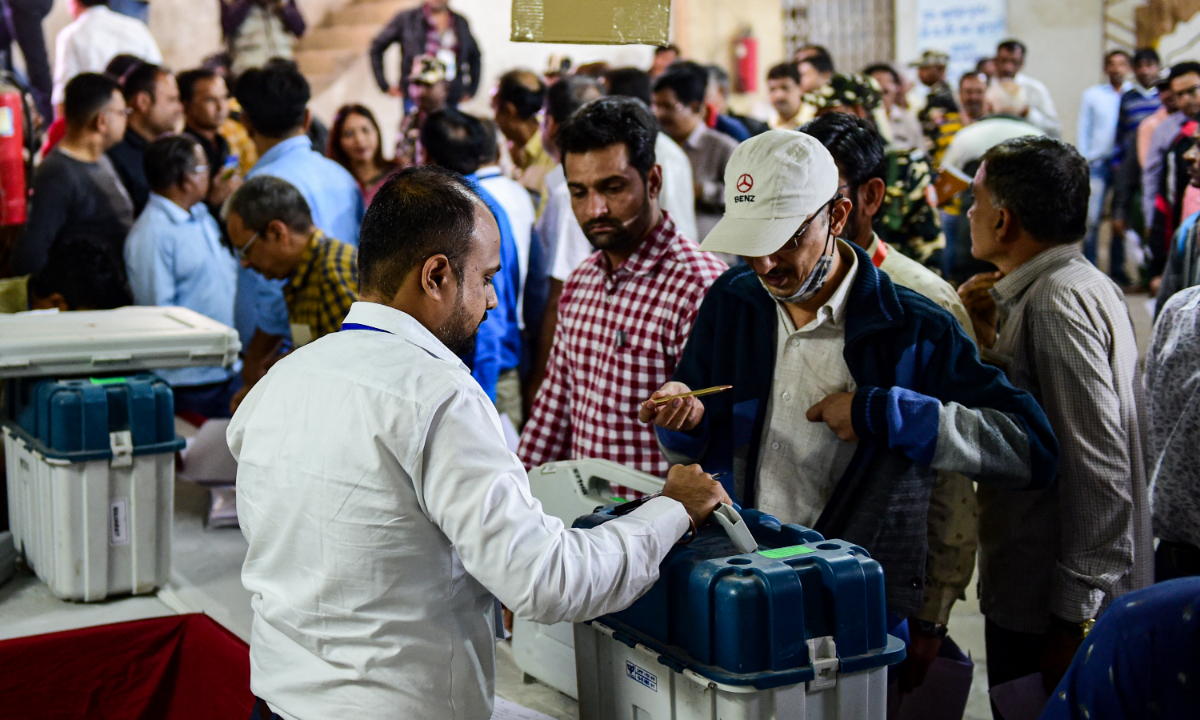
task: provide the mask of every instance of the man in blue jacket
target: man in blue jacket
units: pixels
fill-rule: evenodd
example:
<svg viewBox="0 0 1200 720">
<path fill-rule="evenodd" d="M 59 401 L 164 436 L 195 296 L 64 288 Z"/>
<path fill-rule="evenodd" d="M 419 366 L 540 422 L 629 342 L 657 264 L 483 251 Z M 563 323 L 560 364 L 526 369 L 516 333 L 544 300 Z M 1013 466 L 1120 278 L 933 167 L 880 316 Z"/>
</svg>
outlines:
<svg viewBox="0 0 1200 720">
<path fill-rule="evenodd" d="M 641 420 L 656 423 L 660 447 L 672 462 L 700 462 L 708 472 L 731 471 L 727 489 L 741 503 L 863 546 L 885 569 L 888 605 L 896 623 L 919 612 L 926 575 L 928 505 L 938 470 L 959 472 L 976 481 L 1010 489 L 1047 487 L 1057 472 L 1057 443 L 1045 415 L 1030 394 L 1013 388 L 999 371 L 981 364 L 973 344 L 950 314 L 877 270 L 863 250 L 838 239 L 853 205 L 839 191 L 837 165 L 817 139 L 793 131 L 773 130 L 739 145 L 726 170 L 726 214 L 701 249 L 743 255 L 748 265 L 726 271 L 707 294 L 673 380 L 653 395 L 655 399 L 716 385 L 732 385 L 732 391 L 705 398 L 674 399 L 659 408 L 649 400 L 640 409 Z"/>
</svg>

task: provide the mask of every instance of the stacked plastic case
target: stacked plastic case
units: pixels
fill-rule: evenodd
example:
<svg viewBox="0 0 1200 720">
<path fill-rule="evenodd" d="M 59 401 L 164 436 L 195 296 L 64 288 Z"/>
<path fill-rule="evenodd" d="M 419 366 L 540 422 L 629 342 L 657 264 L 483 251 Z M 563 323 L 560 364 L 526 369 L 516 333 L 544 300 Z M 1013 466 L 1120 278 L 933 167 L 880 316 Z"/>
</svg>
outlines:
<svg viewBox="0 0 1200 720">
<path fill-rule="evenodd" d="M 0 316 L 0 378 L 6 378 L 4 437 L 10 526 L 15 549 L 59 598 L 92 602 L 118 594 L 151 592 L 169 579 L 174 499 L 175 453 L 184 443 L 175 437 L 172 389 L 149 369 L 233 364 L 240 349 L 236 331 L 187 309 L 170 307 L 133 307 L 107 311 Z"/>
<path fill-rule="evenodd" d="M 775 518 L 756 511 L 740 513 L 759 549 L 741 554 L 719 526 L 705 525 L 693 543 L 673 549 L 660 567 L 660 579 L 649 592 L 624 611 L 574 626 L 581 720 L 639 720 L 643 718 L 670 718 L 674 720 L 833 720 L 882 720 L 886 715 L 887 667 L 904 659 L 904 643 L 887 633 L 882 569 L 863 549 L 795 525 L 781 525 Z M 575 527 L 591 527 L 613 518 L 611 508 L 578 519 Z"/>
</svg>

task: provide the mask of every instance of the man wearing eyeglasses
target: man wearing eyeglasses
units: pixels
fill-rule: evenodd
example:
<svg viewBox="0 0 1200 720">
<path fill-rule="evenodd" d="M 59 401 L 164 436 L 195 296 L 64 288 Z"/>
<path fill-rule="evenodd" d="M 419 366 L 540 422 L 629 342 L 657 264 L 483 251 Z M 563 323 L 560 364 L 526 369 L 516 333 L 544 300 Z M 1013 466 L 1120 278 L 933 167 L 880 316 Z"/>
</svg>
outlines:
<svg viewBox="0 0 1200 720">
<path fill-rule="evenodd" d="M 227 230 L 236 255 L 243 268 L 251 268 L 269 280 L 283 280 L 283 295 L 295 345 L 301 346 L 339 329 L 352 303 L 358 300 L 357 252 L 352 245 L 326 236 L 315 226 L 308 203 L 298 189 L 286 180 L 264 175 L 247 180 L 230 198 L 227 211 Z M 246 386 L 235 399 L 235 405 L 259 377 L 246 377 Z"/>
<path fill-rule="evenodd" d="M 640 420 L 655 423 L 661 449 L 671 462 L 698 461 L 710 472 L 727 471 L 727 490 L 740 503 L 862 546 L 883 565 L 893 628 L 921 611 L 927 574 L 927 516 L 937 471 L 959 472 L 978 482 L 1006 488 L 1046 487 L 1056 474 L 1057 444 L 1044 413 L 1030 394 L 1013 388 L 999 371 L 981 364 L 970 339 L 952 315 L 878 271 L 865 251 L 840 239 L 853 205 L 839 190 L 839 171 L 831 154 L 816 138 L 792 131 L 774 130 L 740 144 L 726 169 L 726 214 L 700 249 L 741 255 L 748 264 L 727 271 L 707 293 L 673 379 L 651 397 L 659 398 L 717 385 L 733 385 L 733 390 L 703 399 L 675 399 L 659 409 L 649 400 L 640 408 Z"/>
<path fill-rule="evenodd" d="M 168 135 L 149 143 L 144 152 L 144 170 L 150 191 L 145 209 L 135 222 L 126 241 L 124 258 L 135 303 L 139 305 L 186 307 L 226 325 L 232 325 L 237 282 L 237 261 L 221 241 L 220 229 L 204 203 L 209 190 L 211 169 L 202 146 L 190 135 Z M 210 418 L 230 417 L 230 401 L 241 385 L 240 375 L 234 368 L 215 367 L 158 370 L 171 385 L 175 398 L 175 409 Z"/>
</svg>

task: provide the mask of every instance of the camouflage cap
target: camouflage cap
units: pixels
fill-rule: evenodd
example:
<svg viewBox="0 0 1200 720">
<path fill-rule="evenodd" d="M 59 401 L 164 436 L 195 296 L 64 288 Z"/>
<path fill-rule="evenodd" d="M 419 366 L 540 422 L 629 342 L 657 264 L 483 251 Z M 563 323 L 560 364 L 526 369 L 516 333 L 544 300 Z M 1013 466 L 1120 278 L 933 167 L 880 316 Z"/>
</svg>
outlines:
<svg viewBox="0 0 1200 720">
<path fill-rule="evenodd" d="M 827 84 L 804 96 L 804 101 L 818 109 L 851 106 L 860 106 L 868 112 L 872 112 L 882 104 L 882 89 L 875 79 L 859 74 L 851 74 L 835 73 Z"/>
<path fill-rule="evenodd" d="M 447 80 L 447 71 L 443 62 L 433 55 L 426 54 L 418 56 L 414 60 L 412 70 L 409 76 L 408 81 L 431 85 Z"/>
<path fill-rule="evenodd" d="M 944 52 L 934 49 L 926 49 L 921 55 L 919 59 L 910 63 L 910 67 L 943 67 L 949 64 L 950 57 Z"/>
</svg>

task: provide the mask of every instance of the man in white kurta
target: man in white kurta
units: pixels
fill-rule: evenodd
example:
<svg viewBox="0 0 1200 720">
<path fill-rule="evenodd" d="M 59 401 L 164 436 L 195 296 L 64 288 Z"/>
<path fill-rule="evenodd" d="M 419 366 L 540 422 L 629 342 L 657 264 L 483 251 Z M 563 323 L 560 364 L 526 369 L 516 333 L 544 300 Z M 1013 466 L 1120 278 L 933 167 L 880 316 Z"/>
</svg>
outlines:
<svg viewBox="0 0 1200 720">
<path fill-rule="evenodd" d="M 499 268 L 499 236 L 492 215 L 458 178 L 430 168 L 406 170 L 381 190 L 382 206 L 364 219 L 358 265 L 364 301 L 353 304 L 340 332 L 328 335 L 284 358 L 253 388 L 231 422 L 227 439 L 238 462 L 239 521 L 249 544 L 242 580 L 252 597 L 251 688 L 276 714 L 289 720 L 338 717 L 487 719 L 491 716 L 494 684 L 494 596 L 519 616 L 540 622 L 579 621 L 625 608 L 657 581 L 659 564 L 670 548 L 726 496 L 698 467 L 675 468 L 661 497 L 592 530 L 567 530 L 558 519 L 543 514 L 519 459 L 507 450 L 495 408 L 452 349 L 472 337 L 486 309 L 496 306 L 489 279 Z M 464 240 L 451 238 L 456 213 L 475 226 Z M 394 250 L 407 243 L 419 245 L 414 251 Z"/>
</svg>

